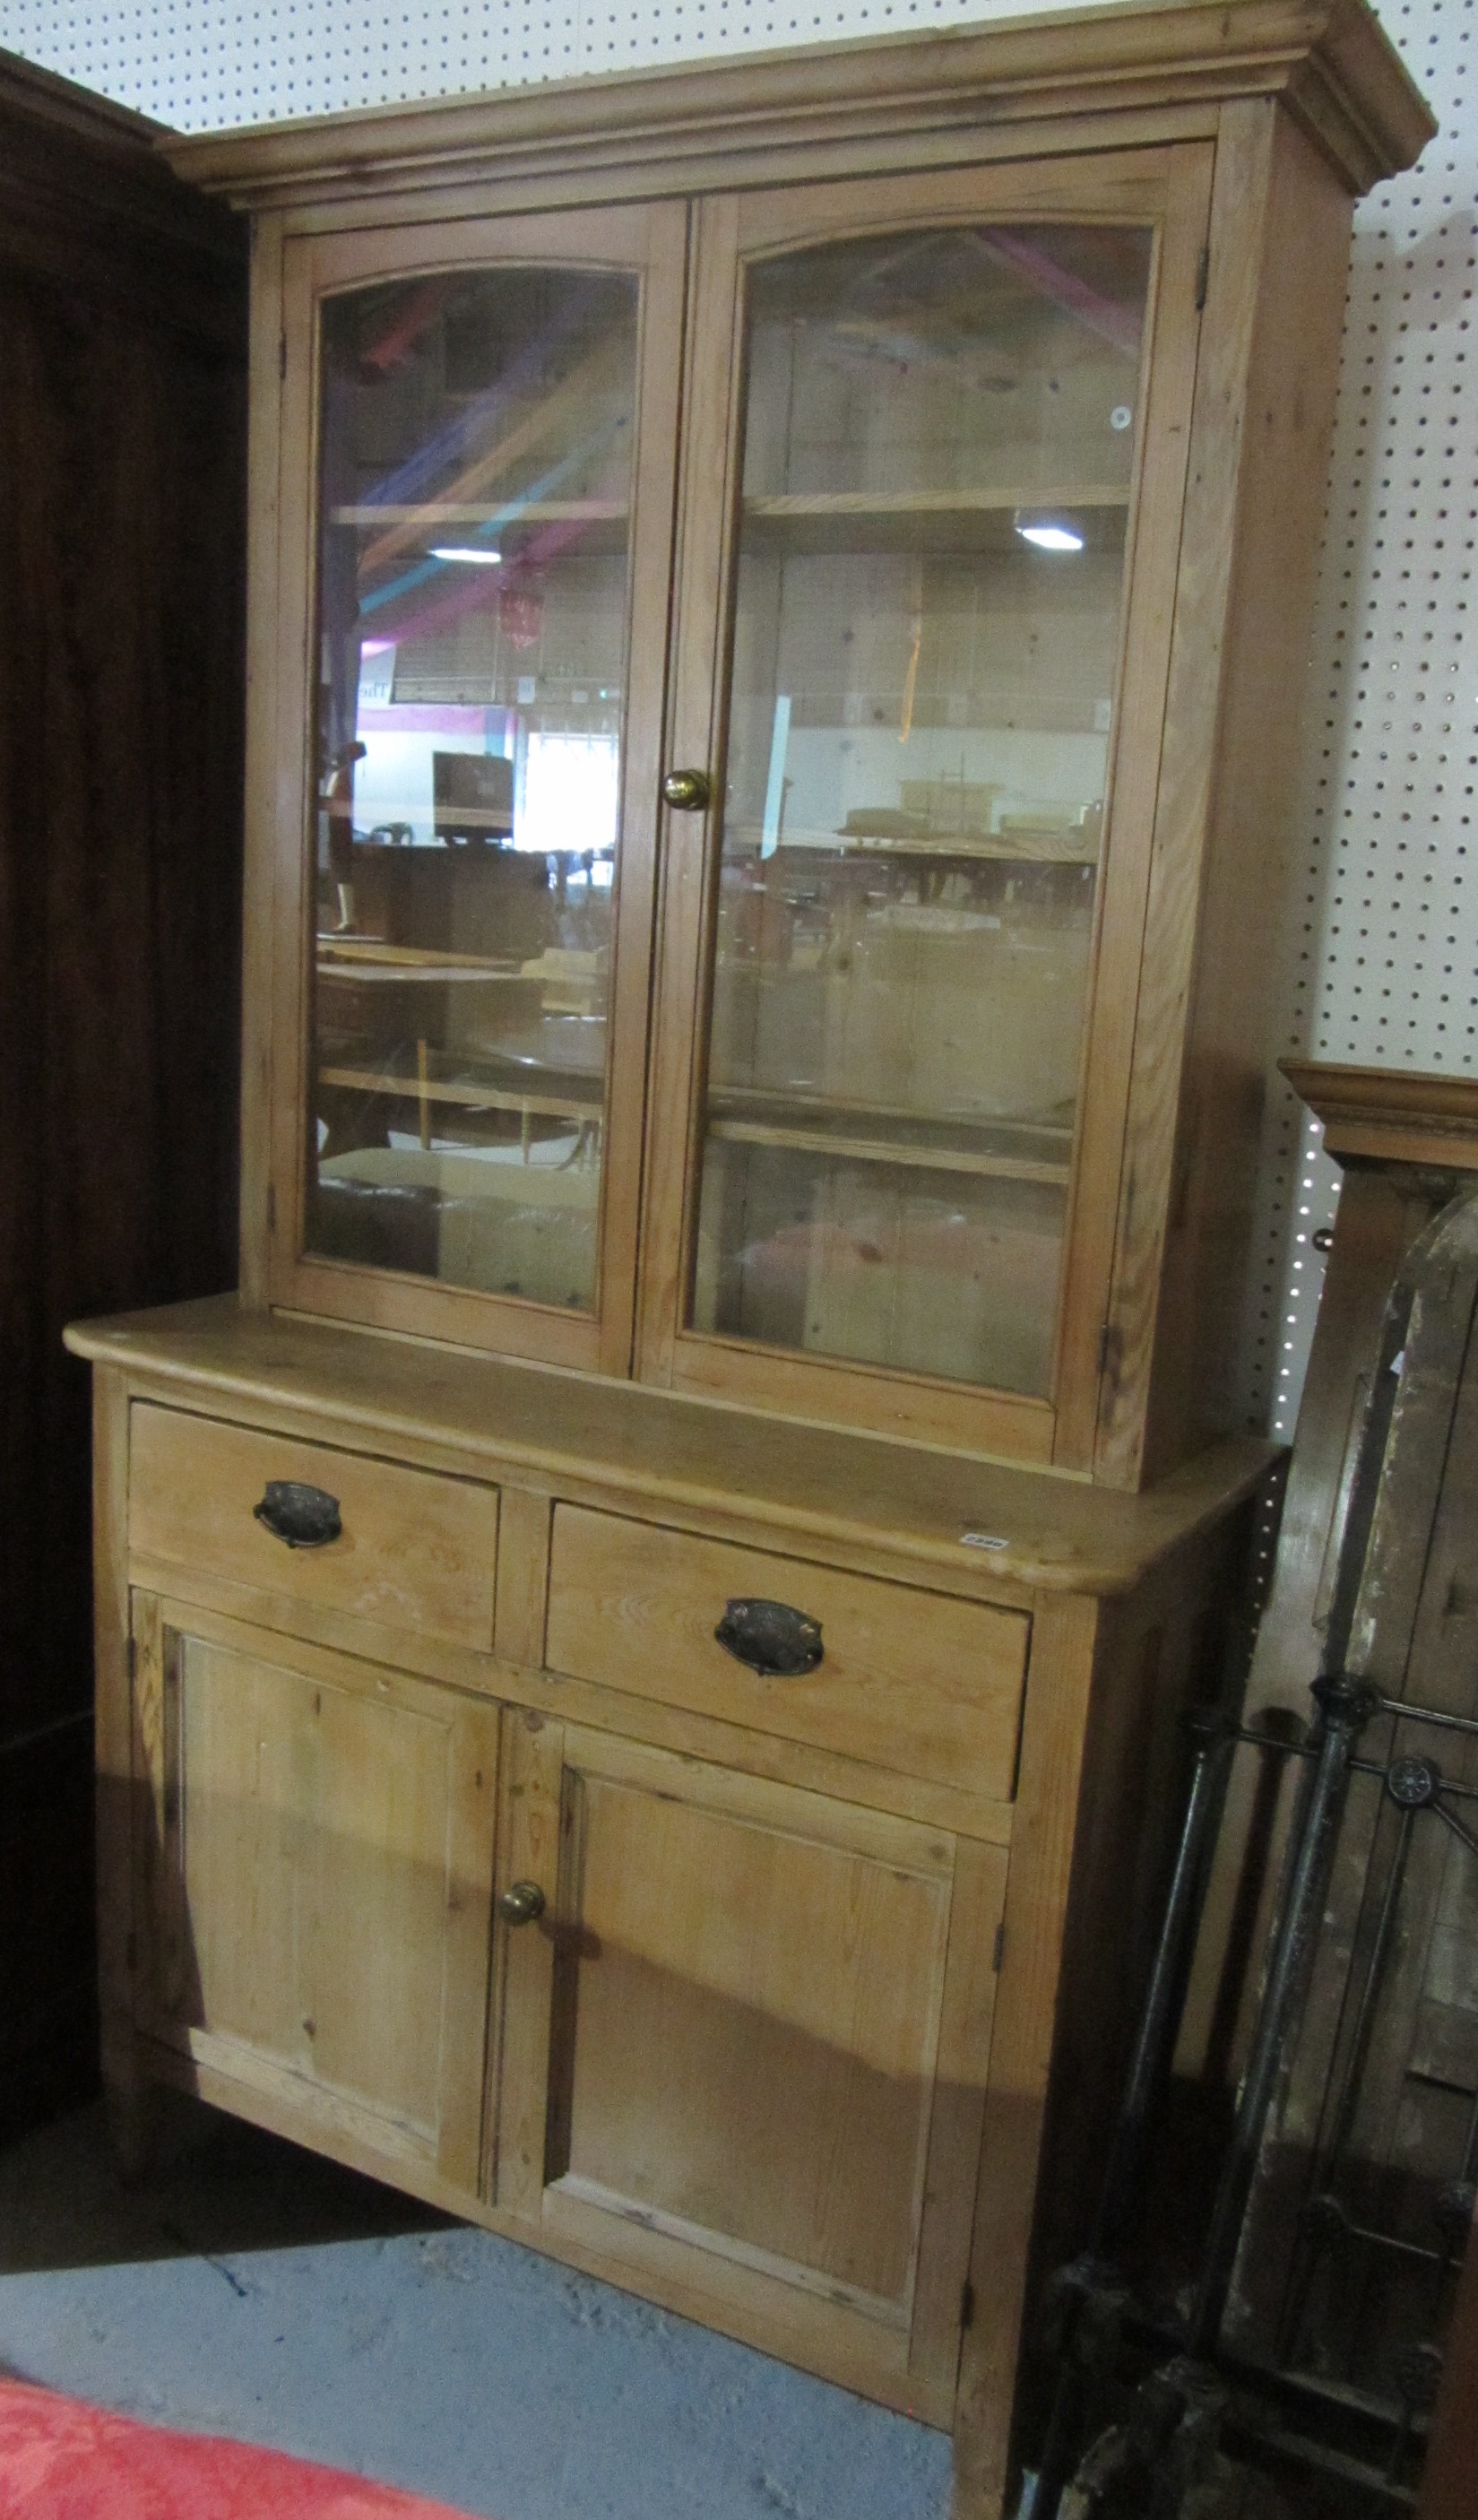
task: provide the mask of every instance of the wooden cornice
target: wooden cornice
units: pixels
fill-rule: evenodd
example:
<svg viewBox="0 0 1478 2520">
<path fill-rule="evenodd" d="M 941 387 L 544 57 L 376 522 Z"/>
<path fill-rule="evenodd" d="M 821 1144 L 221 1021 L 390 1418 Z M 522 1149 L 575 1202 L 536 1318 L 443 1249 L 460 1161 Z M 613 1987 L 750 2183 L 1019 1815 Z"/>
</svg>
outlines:
<svg viewBox="0 0 1478 2520">
<path fill-rule="evenodd" d="M 46 127 L 56 134 L 137 161 L 147 157 L 156 139 L 166 135 L 164 126 L 11 53 L 0 51 L 0 114 L 21 113 L 31 127 Z"/>
<path fill-rule="evenodd" d="M 359 197 L 435 195 L 475 183 L 588 176 L 606 167 L 643 171 L 648 192 L 688 190 L 725 181 L 725 163 L 764 168 L 757 180 L 784 181 L 788 154 L 915 132 L 991 126 L 1029 127 L 1207 106 L 1251 97 L 1276 97 L 1324 150 L 1355 194 L 1413 163 L 1436 124 L 1366 0 L 1189 0 L 1148 9 L 1136 0 L 1122 6 L 597 77 L 159 141 L 178 173 L 246 208 L 294 208 Z"/>
<path fill-rule="evenodd" d="M 1478 1170 L 1478 1077 L 1286 1060 L 1279 1063 L 1291 1086 L 1323 1124 L 1325 1150 L 1337 1159 L 1359 1158 L 1404 1162 L 1443 1169 Z"/>
</svg>

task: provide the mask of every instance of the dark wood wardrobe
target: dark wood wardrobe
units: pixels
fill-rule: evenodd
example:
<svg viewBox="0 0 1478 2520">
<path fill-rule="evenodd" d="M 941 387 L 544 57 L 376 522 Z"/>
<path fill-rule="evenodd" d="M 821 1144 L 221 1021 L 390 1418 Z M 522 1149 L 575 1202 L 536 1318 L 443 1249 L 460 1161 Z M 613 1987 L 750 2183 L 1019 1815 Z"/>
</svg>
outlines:
<svg viewBox="0 0 1478 2520">
<path fill-rule="evenodd" d="M 233 214 L 188 191 L 154 153 L 149 122 L 0 54 L 0 2132 L 11 2131 L 86 2088 L 94 2069 L 88 1390 L 86 1369 L 62 1351 L 63 1323 L 86 1313 L 226 1287 L 235 1278 L 243 680 L 246 239 Z"/>
</svg>

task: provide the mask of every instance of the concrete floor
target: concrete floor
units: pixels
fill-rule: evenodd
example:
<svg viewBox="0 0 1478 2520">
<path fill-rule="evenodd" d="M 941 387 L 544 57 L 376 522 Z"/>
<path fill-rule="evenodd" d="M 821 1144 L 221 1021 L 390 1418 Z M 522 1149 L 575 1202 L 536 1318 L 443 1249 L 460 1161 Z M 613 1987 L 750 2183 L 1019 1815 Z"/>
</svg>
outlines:
<svg viewBox="0 0 1478 2520">
<path fill-rule="evenodd" d="M 144 2189 L 122 2186 L 96 2108 L 27 2138 L 0 2157 L 0 2366 L 125 2412 L 289 2450 L 502 2520 L 945 2520 L 950 2494 L 946 2438 L 491 2235 L 452 2222 L 262 2133 L 202 2108 L 186 2119 L 170 2164 Z"/>
</svg>

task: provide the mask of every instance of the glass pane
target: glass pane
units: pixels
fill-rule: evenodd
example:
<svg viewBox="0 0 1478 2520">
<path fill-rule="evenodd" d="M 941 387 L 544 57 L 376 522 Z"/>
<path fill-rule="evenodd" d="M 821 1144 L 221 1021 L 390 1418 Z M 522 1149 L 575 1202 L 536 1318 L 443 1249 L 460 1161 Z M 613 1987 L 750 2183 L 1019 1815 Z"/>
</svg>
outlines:
<svg viewBox="0 0 1478 2520">
<path fill-rule="evenodd" d="M 691 1319 L 699 1329 L 1039 1395 L 1050 1388 L 1105 796 L 1150 238 L 1143 229 L 979 226 L 848 242 L 781 258 L 752 271 L 748 295 L 746 429 L 699 1232 Z"/>
<path fill-rule="evenodd" d="M 330 301 L 323 318 L 316 925 L 306 1245 L 313 1252 L 586 1311 L 594 1307 L 620 781 L 638 290 L 636 279 L 536 269 L 457 273 L 362 290 Z"/>
</svg>

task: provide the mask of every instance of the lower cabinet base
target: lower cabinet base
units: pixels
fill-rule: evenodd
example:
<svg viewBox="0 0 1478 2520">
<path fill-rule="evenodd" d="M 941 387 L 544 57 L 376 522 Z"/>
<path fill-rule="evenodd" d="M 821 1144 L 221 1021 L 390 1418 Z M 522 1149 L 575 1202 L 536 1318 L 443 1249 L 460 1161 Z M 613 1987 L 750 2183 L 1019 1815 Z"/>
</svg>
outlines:
<svg viewBox="0 0 1478 2520">
<path fill-rule="evenodd" d="M 949 2430 L 954 2416 L 954 2387 L 916 2390 L 886 2369 L 885 2360 L 825 2333 L 825 2323 L 806 2317 L 789 2338 L 771 2307 L 748 2315 L 727 2295 L 709 2291 L 677 2269 L 659 2247 L 642 2247 L 643 2233 L 632 2250 L 605 2248 L 576 2228 L 577 2217 L 556 2211 L 538 2228 L 449 2183 L 431 2166 L 393 2159 L 347 2125 L 314 2113 L 314 2094 L 298 2097 L 238 2079 L 219 2066 L 153 2041 L 139 2041 L 132 2071 L 104 2073 L 110 2135 L 128 2179 L 147 2174 L 163 2091 L 182 2092 L 442 2210 L 776 2357 L 940 2430 Z M 994 2520 L 1000 2502 L 972 2505 L 971 2520 Z"/>
<path fill-rule="evenodd" d="M 956 2520 L 999 2520 L 1013 2478 L 1012 2419 L 1030 2278 L 1082 2246 L 1147 1962 L 1190 1694 L 1214 1685 L 1264 1452 L 1245 1446 L 1142 1501 L 836 1436 L 812 1444 L 829 1531 L 800 1531 L 732 1471 L 734 1412 L 720 1413 L 691 1495 L 673 1469 L 699 1419 L 683 1417 L 655 1466 L 631 1447 L 633 1395 L 591 1395 L 578 1456 L 542 1453 L 546 1383 L 520 1397 L 517 1438 L 445 1407 L 421 1359 L 315 1325 L 260 1328 L 260 1385 L 216 1380 L 171 1329 L 96 1333 L 99 1941 L 104 2069 L 122 2150 L 135 2167 L 147 2149 L 151 2092 L 171 2085 L 438 2207 L 953 2435 Z M 285 1480 L 321 1490 L 340 1516 L 331 1541 L 290 1549 L 260 1511 Z M 756 1610 L 804 1653 L 754 1656 Z"/>
</svg>

